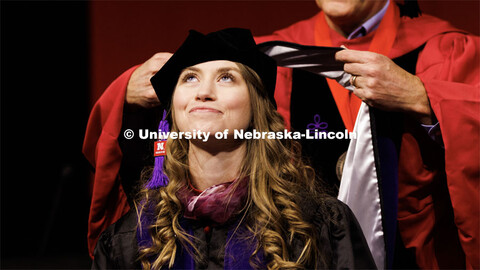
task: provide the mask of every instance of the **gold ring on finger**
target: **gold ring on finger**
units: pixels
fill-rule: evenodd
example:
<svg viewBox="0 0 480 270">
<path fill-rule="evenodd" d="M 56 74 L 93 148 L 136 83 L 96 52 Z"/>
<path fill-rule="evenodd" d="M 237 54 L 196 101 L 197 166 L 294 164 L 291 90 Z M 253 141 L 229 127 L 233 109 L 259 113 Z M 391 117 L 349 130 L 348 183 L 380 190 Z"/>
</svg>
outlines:
<svg viewBox="0 0 480 270">
<path fill-rule="evenodd" d="M 352 83 L 351 83 L 356 89 L 357 87 L 356 82 L 357 76 L 358 75 L 353 75 L 352 78 Z"/>
</svg>

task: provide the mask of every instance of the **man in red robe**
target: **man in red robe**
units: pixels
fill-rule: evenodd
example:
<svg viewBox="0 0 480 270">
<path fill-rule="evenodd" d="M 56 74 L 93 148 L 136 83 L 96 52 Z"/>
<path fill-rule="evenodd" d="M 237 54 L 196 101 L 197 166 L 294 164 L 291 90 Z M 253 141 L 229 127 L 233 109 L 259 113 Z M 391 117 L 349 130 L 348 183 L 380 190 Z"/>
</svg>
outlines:
<svg viewBox="0 0 480 270">
<path fill-rule="evenodd" d="M 398 227 L 401 241 L 406 249 L 413 253 L 417 265 L 422 268 L 480 268 L 479 247 L 479 220 L 480 142 L 479 39 L 453 27 L 445 21 L 426 15 L 413 18 L 402 16 L 393 1 L 350 1 L 316 0 L 322 11 L 313 17 L 264 37 L 258 37 L 257 42 L 280 40 L 315 46 L 344 46 L 349 49 L 336 53 L 336 59 L 345 63 L 344 70 L 354 75 L 351 83 L 356 87 L 352 93 L 330 81 L 327 82 L 345 128 L 352 130 L 361 101 L 381 110 L 399 112 L 405 115 L 405 123 L 397 123 L 404 127 L 399 158 L 398 195 Z M 122 154 L 118 139 L 122 131 L 123 112 L 128 107 L 153 108 L 160 104 L 150 83 L 150 79 L 170 57 L 170 53 L 158 53 L 141 65 L 128 70 L 111 84 L 93 108 L 87 129 L 83 151 L 96 170 L 89 224 L 89 248 L 92 253 L 100 232 L 129 210 L 129 206 L 119 178 Z M 298 109 L 296 102 L 296 74 L 291 69 L 279 68 L 275 96 L 279 111 L 285 119 L 289 128 L 296 125 L 293 111 Z M 382 12 L 379 23 L 364 25 Z"/>
</svg>

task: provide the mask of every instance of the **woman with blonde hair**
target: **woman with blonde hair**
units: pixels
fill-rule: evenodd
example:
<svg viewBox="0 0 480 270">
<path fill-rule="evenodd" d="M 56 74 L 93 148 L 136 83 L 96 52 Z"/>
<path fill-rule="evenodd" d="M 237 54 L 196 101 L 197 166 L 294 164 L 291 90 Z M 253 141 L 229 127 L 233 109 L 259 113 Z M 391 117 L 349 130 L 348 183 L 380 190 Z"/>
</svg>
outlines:
<svg viewBox="0 0 480 270">
<path fill-rule="evenodd" d="M 196 269 L 265 269 L 376 268 L 360 228 L 347 206 L 322 192 L 311 168 L 302 160 L 298 143 L 285 138 L 243 139 L 234 137 L 235 131 L 268 132 L 279 135 L 284 132 L 284 121 L 275 109 L 274 93 L 276 74 L 276 63 L 258 50 L 249 30 L 232 28 L 204 35 L 193 30 L 182 45 L 151 81 L 160 100 L 169 102 L 164 106 L 170 110 L 160 125 L 163 131 L 168 129 L 167 119 L 172 123 L 171 134 L 182 134 L 183 138 L 170 136 L 166 143 L 165 156 L 156 157 L 153 174 L 140 192 L 135 211 L 130 212 L 102 234 L 96 248 L 93 268 Z M 163 149 L 163 142 L 157 142 L 158 149 Z"/>
</svg>

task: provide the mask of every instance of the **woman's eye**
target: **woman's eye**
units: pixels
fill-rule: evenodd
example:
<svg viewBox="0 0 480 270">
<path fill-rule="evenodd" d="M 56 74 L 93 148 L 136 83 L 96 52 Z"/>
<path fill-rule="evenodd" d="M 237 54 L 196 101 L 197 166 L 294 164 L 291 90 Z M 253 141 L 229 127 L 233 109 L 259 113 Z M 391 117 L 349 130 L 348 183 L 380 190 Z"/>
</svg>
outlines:
<svg viewBox="0 0 480 270">
<path fill-rule="evenodd" d="M 188 82 L 192 82 L 197 81 L 197 78 L 194 76 L 190 76 L 186 78 L 187 83 Z"/>
<path fill-rule="evenodd" d="M 193 74 L 185 74 L 187 75 L 183 76 L 183 81 L 186 82 L 196 82 L 198 81 L 197 77 Z"/>
<path fill-rule="evenodd" d="M 223 74 L 222 76 L 221 74 L 220 81 L 223 82 L 230 82 L 234 81 L 234 78 L 232 74 Z"/>
</svg>

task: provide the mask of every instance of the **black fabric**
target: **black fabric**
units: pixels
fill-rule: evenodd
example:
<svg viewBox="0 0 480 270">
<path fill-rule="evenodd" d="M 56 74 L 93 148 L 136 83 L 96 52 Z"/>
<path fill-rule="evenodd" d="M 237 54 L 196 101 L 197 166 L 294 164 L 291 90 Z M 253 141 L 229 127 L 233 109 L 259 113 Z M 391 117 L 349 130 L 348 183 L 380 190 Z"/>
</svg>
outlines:
<svg viewBox="0 0 480 270">
<path fill-rule="evenodd" d="M 393 264 L 393 256 L 397 226 L 398 192 L 398 170 L 400 147 L 403 130 L 403 114 L 396 112 L 385 112 L 371 107 L 369 111 L 372 136 L 372 142 L 375 159 L 375 166 L 377 177 L 381 210 L 382 224 L 386 249 L 386 256 L 385 260 L 388 268 Z"/>
<path fill-rule="evenodd" d="M 400 10 L 400 15 L 401 17 L 406 16 L 413 18 L 417 17 L 422 14 L 422 13 L 417 0 L 404 0 L 404 4 L 401 4 L 397 3 L 398 6 Z"/>
<path fill-rule="evenodd" d="M 230 228 L 230 224 L 226 224 L 218 226 L 212 226 L 208 223 L 192 221 L 191 223 L 194 235 L 199 241 L 197 241 L 197 246 L 201 254 L 205 254 L 205 258 L 199 260 L 196 265 L 195 269 L 223 269 L 224 264 L 225 248 L 225 244 L 227 240 L 228 232 Z"/>
<path fill-rule="evenodd" d="M 138 248 L 136 236 L 136 232 L 137 216 L 135 211 L 131 210 L 118 221 L 107 228 L 101 235 L 97 243 L 94 253 L 94 258 L 92 266 L 92 269 L 141 269 L 141 264 L 136 261 Z"/>
<path fill-rule="evenodd" d="M 348 206 L 332 197 L 321 198 L 321 203 L 318 203 L 319 199 L 315 199 L 306 195 L 302 204 L 304 211 L 305 217 L 315 224 L 320 233 L 320 247 L 323 247 L 323 252 L 327 261 L 327 265 L 332 269 L 376 269 L 376 266 L 367 244 L 360 226 L 357 221 L 353 213 Z M 330 213 L 326 217 L 323 213 Z"/>
<path fill-rule="evenodd" d="M 275 88 L 277 66 L 274 60 L 258 50 L 250 30 L 237 28 L 229 28 L 205 35 L 194 30 L 190 30 L 188 37 L 175 53 L 155 75 L 151 79 L 152 84 L 160 101 L 168 106 L 180 73 L 183 69 L 200 63 L 217 60 L 226 60 L 241 63 L 253 69 L 259 76 L 263 83 L 269 99 L 275 105 L 276 103 L 273 95 Z"/>
<path fill-rule="evenodd" d="M 343 71 L 343 63 L 335 60 L 335 53 L 343 49 L 344 48 L 336 47 L 308 46 L 290 42 L 275 40 L 277 41 L 269 41 L 258 44 L 258 49 L 273 58 L 276 62 L 278 66 L 287 67 L 301 66 L 308 64 L 305 68 L 314 73 L 337 71 Z M 304 62 L 308 56 L 308 63 Z M 280 47 L 281 49 L 277 51 Z"/>
<path fill-rule="evenodd" d="M 292 76 L 291 113 L 291 130 L 296 131 L 305 132 L 309 124 L 320 124 L 314 120 L 317 114 L 320 118 L 320 122 L 329 124 L 325 131 L 332 132 L 345 132 L 345 127 L 342 120 L 332 95 L 325 78 L 313 73 L 298 69 L 294 69 Z M 308 158 L 317 175 L 327 183 L 331 190 L 332 196 L 336 196 L 338 192 L 339 181 L 336 175 L 336 164 L 340 156 L 347 150 L 349 143 L 349 139 L 335 139 L 331 140 L 325 139 L 309 139 L 303 138 L 299 141 L 302 146 L 302 156 Z"/>
<path fill-rule="evenodd" d="M 304 196 L 305 201 L 301 202 L 303 214 L 306 220 L 315 225 L 320 236 L 318 247 L 322 249 L 323 256 L 328 269 L 376 269 L 375 265 L 360 227 L 353 214 L 346 205 L 334 198 L 329 197 L 321 198 L 313 198 L 309 196 Z M 136 241 L 136 225 L 137 219 L 135 211 L 131 210 L 127 215 L 123 217 L 116 223 L 110 226 L 101 236 L 94 253 L 95 257 L 93 262 L 92 269 L 140 269 L 140 264 L 135 260 L 138 247 Z M 209 237 L 204 230 L 206 224 L 194 221 L 191 224 L 195 237 L 199 239 L 198 247 L 208 261 L 198 262 L 195 269 L 223 269 L 224 248 L 226 242 L 229 225 L 212 228 Z M 295 238 L 292 253 L 295 258 L 300 255 L 303 243 Z M 313 266 L 309 268 L 321 269 L 323 267 Z"/>
<path fill-rule="evenodd" d="M 397 179 L 398 173 L 398 163 L 402 137 L 404 131 L 404 123 L 408 122 L 417 129 L 419 130 L 421 135 L 427 140 L 426 144 L 437 144 L 429 138 L 423 127 L 417 122 L 410 119 L 400 112 L 387 112 L 372 107 L 369 109 L 372 131 L 372 143 L 374 147 L 375 162 L 377 171 L 378 183 L 380 194 L 380 204 L 382 208 L 382 220 L 386 250 L 386 260 L 388 266 L 394 265 L 394 261 L 399 261 L 393 257 L 408 255 L 403 250 L 399 250 L 398 255 L 391 251 L 397 249 L 396 245 L 397 229 L 396 223 L 398 204 L 398 183 L 391 180 Z M 424 48 L 422 46 L 407 54 L 392 60 L 398 65 L 412 74 L 416 74 L 416 64 L 419 52 Z M 407 256 L 403 261 L 408 264 L 413 265 L 414 262 L 406 262 L 412 258 Z"/>
</svg>

